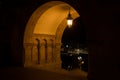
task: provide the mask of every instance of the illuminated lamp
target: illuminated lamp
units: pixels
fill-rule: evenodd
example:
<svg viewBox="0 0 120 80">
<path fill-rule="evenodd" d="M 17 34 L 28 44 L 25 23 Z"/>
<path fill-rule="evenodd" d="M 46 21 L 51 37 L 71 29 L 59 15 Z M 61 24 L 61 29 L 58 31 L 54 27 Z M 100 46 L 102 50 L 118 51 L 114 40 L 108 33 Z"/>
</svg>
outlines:
<svg viewBox="0 0 120 80">
<path fill-rule="evenodd" d="M 73 19 L 70 13 L 70 9 L 69 7 L 69 11 L 67 19 L 67 24 L 69 28 L 71 27 L 73 23 Z"/>
</svg>

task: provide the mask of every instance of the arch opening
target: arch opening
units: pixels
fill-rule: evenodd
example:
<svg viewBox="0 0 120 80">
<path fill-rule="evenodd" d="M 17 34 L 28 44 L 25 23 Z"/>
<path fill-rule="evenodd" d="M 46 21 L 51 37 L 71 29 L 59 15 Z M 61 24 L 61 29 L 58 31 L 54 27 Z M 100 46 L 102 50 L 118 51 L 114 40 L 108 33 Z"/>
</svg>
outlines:
<svg viewBox="0 0 120 80">
<path fill-rule="evenodd" d="M 67 69 L 68 69 L 69 64 L 71 66 L 71 70 L 74 69 L 79 68 L 83 71 L 88 72 L 88 49 L 86 40 L 86 36 L 85 27 L 83 23 L 81 18 L 79 17 L 75 19 L 73 23 L 75 24 L 70 28 L 68 27 L 65 28 L 61 41 L 62 41 L 61 51 L 62 67 L 62 68 Z"/>
<path fill-rule="evenodd" d="M 68 14 L 69 6 L 71 9 L 71 14 L 74 20 L 75 19 L 78 17 L 80 17 L 79 13 L 71 6 L 68 4 L 64 2 L 58 1 L 53 1 L 46 3 L 36 9 L 31 16 L 26 26 L 25 32 L 24 35 L 24 39 L 23 43 L 25 51 L 25 59 L 24 66 L 31 66 L 38 65 L 39 62 L 39 65 L 54 64 L 52 63 L 58 64 L 56 63 L 61 63 L 60 56 L 61 41 L 63 33 L 66 27 L 67 27 L 66 20 Z M 39 47 L 36 48 L 36 47 L 38 44 L 39 42 Z M 38 39 L 36 43 L 36 38 Z M 36 58 L 35 56 L 40 56 Z M 34 55 L 34 56 L 31 55 L 35 54 Z M 37 49 L 39 50 L 36 50 Z M 32 61 L 33 60 L 35 61 Z"/>
</svg>

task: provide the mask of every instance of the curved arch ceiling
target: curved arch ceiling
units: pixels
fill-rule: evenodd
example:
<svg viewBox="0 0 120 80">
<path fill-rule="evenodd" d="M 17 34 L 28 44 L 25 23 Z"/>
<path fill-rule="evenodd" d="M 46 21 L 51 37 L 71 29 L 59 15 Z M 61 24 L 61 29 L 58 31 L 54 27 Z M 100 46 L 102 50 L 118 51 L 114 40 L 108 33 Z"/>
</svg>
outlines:
<svg viewBox="0 0 120 80">
<path fill-rule="evenodd" d="M 58 4 L 60 5 L 56 5 L 46 10 L 40 17 L 37 22 L 35 26 L 34 31 L 33 33 L 36 34 L 44 34 L 55 35 L 55 34 L 57 30 L 57 28 L 62 21 L 66 18 L 68 14 L 69 6 L 68 4 Z M 74 18 L 79 17 L 79 15 L 73 8 L 71 8 L 70 13 L 71 13 L 73 18 L 76 19 Z"/>
</svg>

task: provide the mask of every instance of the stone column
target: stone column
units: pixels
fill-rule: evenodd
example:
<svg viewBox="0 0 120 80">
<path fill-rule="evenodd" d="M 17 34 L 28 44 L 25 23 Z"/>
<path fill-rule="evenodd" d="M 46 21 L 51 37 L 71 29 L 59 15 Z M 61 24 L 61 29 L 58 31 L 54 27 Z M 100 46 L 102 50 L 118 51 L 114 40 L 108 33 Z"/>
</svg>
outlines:
<svg viewBox="0 0 120 80">
<path fill-rule="evenodd" d="M 48 43 L 47 46 L 47 63 L 52 63 L 52 47 L 51 43 Z"/>
<path fill-rule="evenodd" d="M 40 52 L 40 63 L 43 64 L 45 63 L 45 51 L 46 53 L 45 48 L 45 44 L 43 43 L 41 43 Z"/>
<path fill-rule="evenodd" d="M 37 47 L 38 57 L 38 64 L 40 64 L 40 40 L 38 39 L 36 39 L 37 43 Z"/>
<path fill-rule="evenodd" d="M 61 43 L 56 43 L 55 46 L 55 62 L 57 63 L 61 63 L 60 55 L 60 51 Z"/>
<path fill-rule="evenodd" d="M 52 61 L 54 64 L 55 60 L 54 54 L 55 52 L 55 46 L 53 42 L 51 46 L 52 50 Z"/>
<path fill-rule="evenodd" d="M 25 57 L 24 62 L 24 66 L 27 66 L 25 67 L 30 66 L 32 65 L 32 54 L 33 44 L 31 43 L 24 43 L 25 54 L 23 55 L 25 56 L 24 59 Z"/>
<path fill-rule="evenodd" d="M 41 44 L 37 45 L 38 51 L 38 64 L 41 64 L 41 50 L 40 52 L 41 48 L 41 45 L 39 45 Z"/>
<path fill-rule="evenodd" d="M 37 44 L 35 44 L 34 43 L 33 48 L 32 54 L 33 52 L 32 57 L 32 63 L 34 64 L 38 64 L 38 51 Z"/>
</svg>

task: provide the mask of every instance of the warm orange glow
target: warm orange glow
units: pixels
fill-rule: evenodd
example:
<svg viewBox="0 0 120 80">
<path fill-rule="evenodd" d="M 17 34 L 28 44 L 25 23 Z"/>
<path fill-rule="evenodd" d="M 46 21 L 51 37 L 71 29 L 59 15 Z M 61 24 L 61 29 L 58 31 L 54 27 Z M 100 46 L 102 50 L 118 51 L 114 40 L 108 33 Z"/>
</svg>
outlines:
<svg viewBox="0 0 120 80">
<path fill-rule="evenodd" d="M 57 28 L 62 21 L 63 21 L 66 16 L 67 12 L 63 9 L 60 7 L 64 7 L 68 5 L 62 4 L 59 5 L 55 6 L 50 8 L 43 13 L 38 20 L 34 30 L 35 35 L 36 34 L 46 34 L 55 35 Z"/>
<path fill-rule="evenodd" d="M 37 10 L 33 17 L 34 18 L 30 20 L 33 21 L 36 19 L 38 20 L 36 21 L 35 26 L 33 32 L 35 34 L 44 34 L 55 35 L 58 28 L 62 21 L 64 21 L 67 17 L 68 23 L 67 22 L 68 27 L 71 27 L 72 26 L 72 22 L 74 21 L 70 21 L 80 16 L 75 10 L 75 9 L 71 7 L 70 16 L 68 13 L 68 9 L 69 5 L 67 4 L 63 4 L 65 3 L 57 5 L 56 6 L 52 6 L 48 9 L 45 8 L 47 7 L 43 7 L 39 9 L 41 10 Z M 40 13 L 40 15 L 36 17 L 36 13 L 37 15 L 39 11 Z M 50 4 L 46 5 L 48 6 L 52 5 Z M 31 22 L 31 27 L 32 25 L 34 26 Z M 44 12 L 41 12 L 42 11 Z"/>
</svg>

